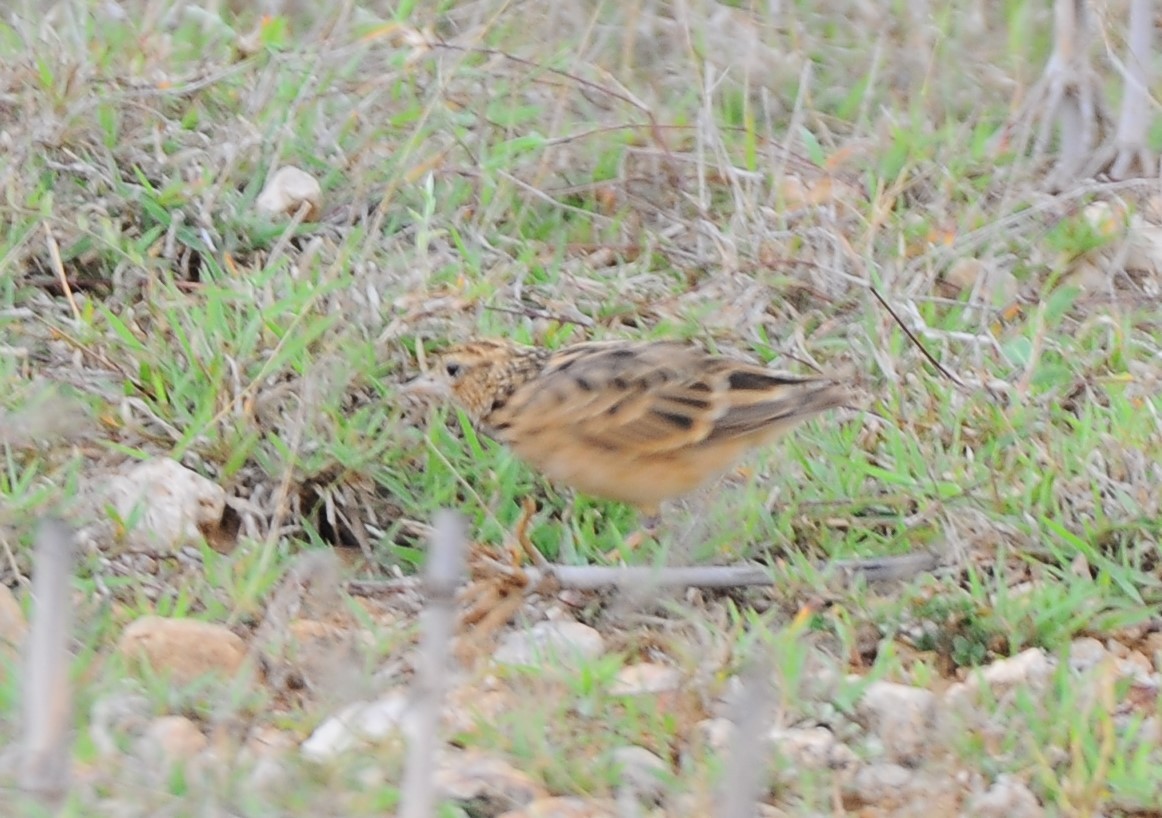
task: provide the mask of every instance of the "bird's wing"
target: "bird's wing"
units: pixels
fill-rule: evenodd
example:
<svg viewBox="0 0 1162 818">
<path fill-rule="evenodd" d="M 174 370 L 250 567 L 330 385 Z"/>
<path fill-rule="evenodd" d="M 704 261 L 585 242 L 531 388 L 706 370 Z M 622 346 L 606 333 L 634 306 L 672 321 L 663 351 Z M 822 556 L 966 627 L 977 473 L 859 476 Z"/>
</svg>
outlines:
<svg viewBox="0 0 1162 818">
<path fill-rule="evenodd" d="M 490 421 L 515 442 L 553 431 L 603 450 L 650 455 L 746 436 L 779 425 L 788 426 L 804 417 L 835 405 L 841 400 L 833 382 L 779 375 L 759 367 L 718 358 L 685 344 L 662 342 L 631 344 L 617 342 L 576 345 L 551 357 L 537 377 L 520 387 Z"/>
<path fill-rule="evenodd" d="M 848 398 L 848 390 L 835 380 L 823 377 L 804 377 L 778 373 L 757 366 L 719 359 L 718 370 L 708 377 L 722 385 L 724 411 L 717 417 L 707 442 L 753 435 L 769 429 L 772 433 L 783 430 L 811 416 L 843 404 Z"/>
</svg>

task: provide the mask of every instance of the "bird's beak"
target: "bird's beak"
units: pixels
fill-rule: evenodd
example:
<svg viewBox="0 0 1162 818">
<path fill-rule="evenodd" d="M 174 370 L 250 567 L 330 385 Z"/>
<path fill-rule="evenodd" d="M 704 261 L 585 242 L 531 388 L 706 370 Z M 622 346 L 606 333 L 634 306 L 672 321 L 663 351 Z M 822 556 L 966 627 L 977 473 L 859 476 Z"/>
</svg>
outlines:
<svg viewBox="0 0 1162 818">
<path fill-rule="evenodd" d="M 401 393 L 413 396 L 446 399 L 451 396 L 450 386 L 446 381 L 429 372 L 418 376 L 402 384 Z"/>
</svg>

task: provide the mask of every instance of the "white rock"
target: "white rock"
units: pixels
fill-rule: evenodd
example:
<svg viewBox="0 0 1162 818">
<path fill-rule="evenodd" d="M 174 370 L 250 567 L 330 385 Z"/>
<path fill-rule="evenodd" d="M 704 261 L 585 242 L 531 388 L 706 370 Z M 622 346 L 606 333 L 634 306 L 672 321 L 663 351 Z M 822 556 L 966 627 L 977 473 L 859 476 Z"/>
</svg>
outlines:
<svg viewBox="0 0 1162 818">
<path fill-rule="evenodd" d="M 614 761 L 621 769 L 621 783 L 642 799 L 655 801 L 659 800 L 666 792 L 668 781 L 672 774 L 668 765 L 663 759 L 643 747 L 631 745 L 617 748 L 612 752 Z"/>
<path fill-rule="evenodd" d="M 936 695 L 929 690 L 896 683 L 878 681 L 870 684 L 857 705 L 857 712 L 880 741 L 887 752 L 889 760 L 899 763 L 913 764 L 921 758 L 929 741 L 935 714 Z"/>
<path fill-rule="evenodd" d="M 1131 679 L 1137 684 L 1144 687 L 1158 687 L 1159 683 L 1157 672 L 1149 658 L 1140 651 L 1130 649 L 1118 642 L 1112 640 L 1108 646 L 1091 637 L 1080 637 L 1071 643 L 1068 660 L 1070 668 L 1076 674 L 1082 677 L 1102 672 L 1096 668 L 1106 662 L 1112 663 L 1119 677 Z"/>
<path fill-rule="evenodd" d="M 853 751 L 835 738 L 832 732 L 823 726 L 809 728 L 773 728 L 766 737 L 777 753 L 781 755 L 797 769 L 836 769 L 845 768 L 857 762 L 857 758 Z"/>
<path fill-rule="evenodd" d="M 1013 657 L 997 661 L 984 668 L 981 678 L 993 688 L 1010 688 L 1014 686 L 1047 679 L 1053 670 L 1053 662 L 1043 649 L 1037 648 L 1030 648 Z"/>
<path fill-rule="evenodd" d="M 492 658 L 496 663 L 508 665 L 540 665 L 557 662 L 569 667 L 597 658 L 604 650 L 604 641 L 595 629 L 581 623 L 565 621 L 546 622 L 539 623 L 528 629 L 507 634 Z"/>
<path fill-rule="evenodd" d="M 1054 662 L 1041 648 L 1030 648 L 1013 657 L 997 661 L 972 673 L 965 682 L 950 686 L 945 693 L 945 699 L 951 703 L 958 702 L 978 689 L 982 684 L 986 686 L 996 695 L 1007 691 L 1019 686 L 1039 689 L 1046 683 L 1053 671 Z"/>
<path fill-rule="evenodd" d="M 356 720 L 366 703 L 354 703 L 346 707 L 337 714 L 328 718 L 313 731 L 300 747 L 300 751 L 307 760 L 320 763 L 328 761 L 357 745 L 359 737 Z"/>
<path fill-rule="evenodd" d="M 444 797 L 460 802 L 482 800 L 505 807 L 522 807 L 537 799 L 546 797 L 548 793 L 528 775 L 499 758 L 475 751 L 450 750 L 440 755 L 433 778 L 436 787 Z M 481 809 L 482 814 L 497 814 L 501 809 Z"/>
<path fill-rule="evenodd" d="M 1031 791 L 1022 783 L 1006 775 L 1000 775 L 987 792 L 977 795 L 969 800 L 966 813 L 977 818 L 1039 818 L 1045 814 L 1043 809 Z"/>
<path fill-rule="evenodd" d="M 1148 658 L 1140 652 L 1134 650 L 1124 658 L 1117 659 L 1116 665 L 1119 675 L 1123 678 L 1131 679 L 1140 686 L 1158 688 L 1160 683 L 1159 675 Z"/>
<path fill-rule="evenodd" d="M 221 487 L 169 458 L 157 458 L 134 465 L 127 473 L 112 478 L 107 489 L 107 498 L 127 528 L 125 534 L 126 544 L 133 550 L 172 554 L 202 538 L 205 532 L 221 523 L 225 509 L 226 494 Z"/>
<path fill-rule="evenodd" d="M 270 177 L 256 201 L 256 208 L 268 217 L 281 215 L 292 216 L 305 204 L 309 206 L 304 221 L 315 221 L 320 213 L 322 194 L 321 186 L 315 178 L 299 168 L 287 165 L 281 168 Z"/>
<path fill-rule="evenodd" d="M 858 770 L 849 785 L 849 790 L 854 797 L 864 804 L 889 804 L 896 800 L 906 788 L 913 789 L 915 772 L 897 764 L 881 763 L 864 766 Z"/>
<path fill-rule="evenodd" d="M 1126 210 L 1120 204 L 1116 207 L 1108 201 L 1095 201 L 1085 206 L 1082 211 L 1083 216 L 1091 228 L 1102 237 L 1113 238 L 1125 231 L 1127 225 Z"/>
<path fill-rule="evenodd" d="M 300 746 L 300 751 L 306 759 L 320 763 L 333 759 L 348 750 L 365 742 L 379 741 L 406 727 L 405 721 L 408 710 L 408 695 L 403 691 L 392 691 L 375 701 L 353 703 L 322 723 Z"/>
<path fill-rule="evenodd" d="M 1102 661 L 1109 653 L 1103 644 L 1097 639 L 1090 637 L 1083 637 L 1075 639 L 1071 642 L 1068 660 L 1071 670 L 1078 672 L 1088 671 Z"/>
</svg>

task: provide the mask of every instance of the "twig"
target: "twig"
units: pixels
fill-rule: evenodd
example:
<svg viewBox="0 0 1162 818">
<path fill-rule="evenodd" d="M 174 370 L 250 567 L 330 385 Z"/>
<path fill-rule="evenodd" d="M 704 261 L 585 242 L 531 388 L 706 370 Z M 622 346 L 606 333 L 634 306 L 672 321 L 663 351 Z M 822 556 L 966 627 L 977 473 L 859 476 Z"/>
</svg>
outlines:
<svg viewBox="0 0 1162 818">
<path fill-rule="evenodd" d="M 64 523 L 46 518 L 37 530 L 32 587 L 34 606 L 26 656 L 24 703 L 25 734 L 21 784 L 28 791 L 46 800 L 53 801 L 63 798 L 68 791 L 72 759 L 71 746 L 72 695 L 69 686 L 70 644 L 73 619 L 71 587 L 73 552 L 73 533 Z"/>
<path fill-rule="evenodd" d="M 524 569 L 527 588 L 539 588 L 543 582 L 554 581 L 560 588 L 578 590 L 598 590 L 607 588 L 676 587 L 690 587 L 720 589 L 772 584 L 775 576 L 769 567 L 754 565 L 661 567 L 571 566 L 548 564 L 542 567 Z M 815 564 L 817 570 L 842 575 L 850 581 L 858 577 L 870 582 L 904 581 L 921 574 L 933 572 L 940 564 L 939 555 L 931 552 L 916 552 L 903 555 L 864 559 L 828 561 Z M 349 593 L 367 595 L 415 590 L 416 580 L 406 578 L 386 581 L 350 581 L 347 586 Z"/>
<path fill-rule="evenodd" d="M 303 224 L 312 208 L 312 204 L 308 201 L 302 201 L 299 206 L 271 249 L 265 261 L 265 267 L 269 269 L 278 261 L 285 251 L 291 240 L 295 235 L 297 228 Z"/>
<path fill-rule="evenodd" d="M 894 310 L 880 293 L 876 287 L 869 284 L 868 288 L 873 295 L 888 312 L 909 339 L 920 351 L 923 355 L 935 368 L 940 373 L 961 388 L 966 388 L 962 381 L 938 362 L 904 323 Z"/>
<path fill-rule="evenodd" d="M 523 317 L 555 321 L 559 323 L 568 324 L 590 328 L 594 327 L 594 322 L 586 316 L 579 318 L 573 318 L 545 310 L 528 307 L 517 309 L 494 305 L 484 305 L 483 310 L 503 313 Z"/>
<path fill-rule="evenodd" d="M 43 226 L 52 267 L 59 280 L 63 292 L 70 306 L 74 319 L 80 322 L 81 314 L 75 299 L 64 268 L 59 246 L 49 224 L 46 220 Z"/>
<path fill-rule="evenodd" d="M 412 698 L 413 720 L 401 794 L 400 818 L 432 818 L 435 806 L 435 791 L 433 775 L 441 710 L 448 673 L 450 649 L 456 619 L 455 598 L 457 588 L 463 578 L 466 541 L 462 520 L 454 512 L 443 510 L 436 515 L 430 553 L 423 580 L 427 601 L 421 618 L 422 640 Z"/>
<path fill-rule="evenodd" d="M 522 500 L 522 514 L 515 528 L 514 535 L 525 557 L 529 559 L 532 564 L 543 569 L 549 565 L 548 561 L 532 543 L 528 536 L 528 528 L 531 521 L 536 512 L 536 502 L 532 497 L 526 495 Z"/>
<path fill-rule="evenodd" d="M 594 590 L 610 587 L 688 587 L 724 589 L 728 588 L 772 584 L 774 577 L 772 570 L 764 566 L 727 566 L 650 567 L 646 566 L 613 567 L 597 566 L 554 566 L 550 568 L 552 578 L 563 588 L 579 590 Z M 924 551 L 913 554 L 864 560 L 836 561 L 816 566 L 822 571 L 834 571 L 852 577 L 859 576 L 868 581 L 899 581 L 933 570 L 940 564 L 936 555 Z M 531 568 L 525 570 L 532 588 L 551 576 L 541 569 Z"/>
</svg>

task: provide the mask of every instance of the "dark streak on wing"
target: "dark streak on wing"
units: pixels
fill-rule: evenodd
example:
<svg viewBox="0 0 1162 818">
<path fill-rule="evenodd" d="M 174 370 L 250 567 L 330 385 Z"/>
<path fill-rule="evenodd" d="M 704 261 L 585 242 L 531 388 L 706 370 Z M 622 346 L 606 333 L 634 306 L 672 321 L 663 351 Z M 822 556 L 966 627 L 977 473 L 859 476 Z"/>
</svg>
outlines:
<svg viewBox="0 0 1162 818">
<path fill-rule="evenodd" d="M 668 423 L 685 431 L 692 428 L 694 421 L 688 416 L 663 411 L 653 410 L 652 414 Z"/>
<path fill-rule="evenodd" d="M 747 370 L 736 370 L 729 373 L 728 379 L 730 388 L 742 391 L 764 390 L 788 383 L 788 379 L 764 373 Z"/>
<path fill-rule="evenodd" d="M 778 383 L 803 383 L 803 389 L 797 398 L 791 395 L 772 395 L 771 399 L 733 406 L 717 419 L 709 435 L 703 440 L 703 444 L 750 434 L 765 427 L 781 424 L 794 424 L 834 407 L 842 403 L 842 394 L 828 382 L 808 383 L 776 377 Z"/>
<path fill-rule="evenodd" d="M 795 406 L 784 401 L 772 401 L 742 406 L 732 407 L 715 422 L 713 430 L 706 440 L 718 439 L 744 433 L 789 418 L 795 414 Z"/>
<path fill-rule="evenodd" d="M 667 396 L 667 401 L 696 409 L 705 410 L 710 408 L 711 403 L 705 399 L 678 395 Z"/>
</svg>

